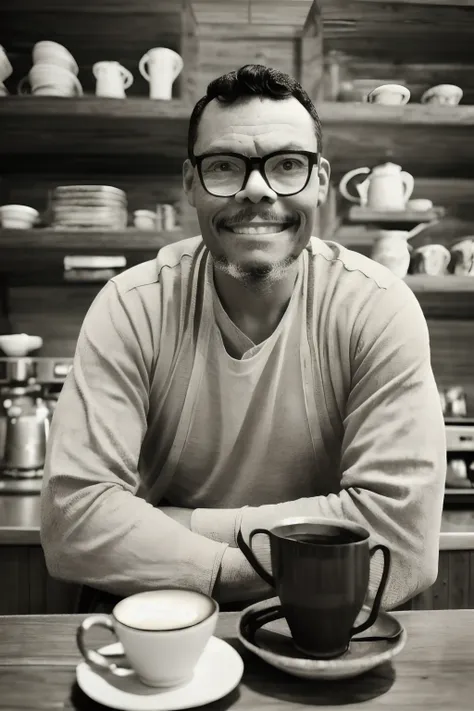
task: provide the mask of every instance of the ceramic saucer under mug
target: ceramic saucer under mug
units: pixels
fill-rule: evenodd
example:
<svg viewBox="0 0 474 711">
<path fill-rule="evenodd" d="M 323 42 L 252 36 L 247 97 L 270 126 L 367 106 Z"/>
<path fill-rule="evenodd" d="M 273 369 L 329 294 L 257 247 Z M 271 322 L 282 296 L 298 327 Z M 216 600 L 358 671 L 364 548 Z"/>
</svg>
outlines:
<svg viewBox="0 0 474 711">
<path fill-rule="evenodd" d="M 282 616 L 279 597 L 275 597 L 250 606 L 242 612 L 238 626 L 238 637 L 242 644 L 249 650 L 273 666 L 292 675 L 309 679 L 333 679 L 354 677 L 367 671 L 390 659 L 401 651 L 405 645 L 407 637 L 406 631 L 397 619 L 388 613 L 381 611 L 373 626 L 353 638 L 347 651 L 339 657 L 328 660 L 313 659 L 306 656 L 294 646 L 286 620 Z M 355 623 L 359 624 L 369 616 L 370 609 L 364 606 Z"/>
<path fill-rule="evenodd" d="M 213 636 L 209 641 L 195 669 L 193 677 L 187 684 L 172 688 L 153 688 L 142 683 L 131 668 L 124 666 L 115 674 L 105 671 L 96 670 L 83 660 L 77 667 L 76 672 L 78 685 L 87 696 L 104 706 L 125 711 L 174 711 L 191 708 L 207 704 L 223 697 L 232 691 L 240 682 L 244 668 L 242 659 L 236 650 L 226 642 Z M 119 643 L 115 643 L 98 650 L 105 656 L 123 655 L 123 646 Z"/>
</svg>

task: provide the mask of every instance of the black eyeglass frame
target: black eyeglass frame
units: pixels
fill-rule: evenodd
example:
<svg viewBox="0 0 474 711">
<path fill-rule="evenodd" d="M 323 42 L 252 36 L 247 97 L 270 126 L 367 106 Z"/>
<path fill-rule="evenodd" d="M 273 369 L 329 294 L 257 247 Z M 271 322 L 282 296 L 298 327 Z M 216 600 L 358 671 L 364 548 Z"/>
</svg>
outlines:
<svg viewBox="0 0 474 711">
<path fill-rule="evenodd" d="M 235 196 L 239 192 L 245 189 L 249 176 L 254 169 L 258 170 L 265 181 L 269 188 L 279 196 L 286 197 L 294 195 L 299 193 L 305 189 L 310 179 L 314 165 L 316 164 L 319 171 L 320 163 L 321 153 L 301 150 L 279 150 L 261 157 L 249 157 L 238 153 L 221 151 L 204 153 L 198 156 L 192 154 L 190 159 L 192 165 L 197 167 L 199 178 L 204 189 L 210 194 L 216 197 L 226 198 Z M 240 158 L 245 162 L 246 170 L 241 187 L 233 193 L 226 195 L 218 195 L 210 191 L 205 185 L 202 173 L 202 163 L 204 159 L 213 156 L 226 156 Z M 298 190 L 292 193 L 282 193 L 275 190 L 270 184 L 265 174 L 265 165 L 267 161 L 277 155 L 305 155 L 308 159 L 308 173 L 307 178 L 303 186 Z"/>
</svg>

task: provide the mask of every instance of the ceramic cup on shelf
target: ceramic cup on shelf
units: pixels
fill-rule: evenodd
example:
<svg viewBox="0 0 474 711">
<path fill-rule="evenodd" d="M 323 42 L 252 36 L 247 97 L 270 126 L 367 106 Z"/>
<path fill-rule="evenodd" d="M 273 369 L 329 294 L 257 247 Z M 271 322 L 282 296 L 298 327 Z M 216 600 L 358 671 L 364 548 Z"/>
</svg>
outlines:
<svg viewBox="0 0 474 711">
<path fill-rule="evenodd" d="M 10 62 L 6 53 L 5 49 L 0 44 L 0 82 L 4 83 L 3 82 L 10 77 L 13 71 L 13 68 Z"/>
<path fill-rule="evenodd" d="M 27 77 L 25 77 L 19 82 L 18 89 L 19 94 L 30 93 L 26 91 L 26 84 L 29 83 L 32 94 L 36 96 L 60 96 L 64 97 L 77 96 L 82 96 L 83 92 L 82 87 L 76 75 L 72 72 L 66 69 L 56 65 L 39 63 L 33 65 L 29 72 Z"/>
<path fill-rule="evenodd" d="M 134 594 L 118 602 L 113 609 L 111 615 L 94 615 L 83 620 L 77 630 L 77 646 L 88 664 L 102 672 L 120 675 L 120 667 L 98 651 L 89 649 L 85 641 L 86 634 L 92 626 L 104 627 L 115 634 L 122 646 L 127 660 L 141 681 L 148 686 L 165 688 L 180 686 L 189 682 L 196 666 L 216 628 L 219 606 L 212 598 L 202 593 L 190 590 L 169 588 Z"/>
<path fill-rule="evenodd" d="M 57 66 L 71 72 L 77 76 L 79 72 L 79 68 L 76 61 L 70 51 L 62 45 L 54 41 L 44 40 L 36 43 L 33 48 L 32 55 L 34 64 L 44 64 Z"/>
<path fill-rule="evenodd" d="M 3 96 L 8 96 L 9 94 L 9 93 L 3 82 L 0 82 L 0 97 Z"/>
<path fill-rule="evenodd" d="M 432 276 L 445 274 L 446 270 L 451 258 L 450 252 L 444 245 L 438 244 L 428 244 L 419 247 L 414 250 L 412 254 L 413 272 Z"/>
<path fill-rule="evenodd" d="M 144 209 L 134 210 L 133 217 L 133 223 L 136 228 L 140 230 L 147 231 L 152 231 L 157 229 L 157 225 L 156 214 L 151 210 Z"/>
<path fill-rule="evenodd" d="M 184 65 L 183 60 L 179 54 L 168 48 L 159 47 L 150 49 L 140 60 L 139 65 L 139 70 L 142 75 L 150 84 L 150 99 L 170 100 L 172 97 L 172 85 L 182 70 Z"/>
<path fill-rule="evenodd" d="M 421 104 L 447 105 L 452 106 L 459 104 L 460 101 L 463 95 L 463 90 L 458 86 L 450 84 L 441 84 L 429 88 L 421 97 Z"/>
<path fill-rule="evenodd" d="M 38 220 L 39 216 L 39 212 L 35 209 L 29 206 L 16 204 L 8 204 L 0 206 L 0 224 L 3 229 L 31 229 Z"/>
<path fill-rule="evenodd" d="M 450 249 L 451 256 L 450 271 L 457 275 L 474 275 L 474 237 L 466 237 L 451 246 Z"/>
<path fill-rule="evenodd" d="M 108 98 L 126 98 L 125 90 L 129 88 L 133 83 L 134 79 L 132 73 L 118 62 L 114 61 L 99 61 L 93 65 L 92 69 L 96 82 L 96 95 Z"/>
<path fill-rule="evenodd" d="M 400 84 L 383 84 L 372 90 L 367 96 L 367 102 L 371 103 L 387 105 L 406 105 L 410 99 L 411 94 L 408 88 Z"/>
</svg>

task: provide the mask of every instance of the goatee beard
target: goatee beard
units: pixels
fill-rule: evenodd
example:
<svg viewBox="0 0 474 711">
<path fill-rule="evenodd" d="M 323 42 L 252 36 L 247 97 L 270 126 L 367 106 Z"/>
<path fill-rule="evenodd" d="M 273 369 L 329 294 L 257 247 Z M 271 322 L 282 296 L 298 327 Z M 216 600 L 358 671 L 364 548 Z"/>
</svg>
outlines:
<svg viewBox="0 0 474 711">
<path fill-rule="evenodd" d="M 264 265 L 250 265 L 243 267 L 238 264 L 229 262 L 226 256 L 222 255 L 213 258 L 216 268 L 235 279 L 243 283 L 249 290 L 261 293 L 271 290 L 271 287 L 285 275 L 285 273 L 298 258 L 298 256 L 291 255 L 277 263 Z"/>
</svg>

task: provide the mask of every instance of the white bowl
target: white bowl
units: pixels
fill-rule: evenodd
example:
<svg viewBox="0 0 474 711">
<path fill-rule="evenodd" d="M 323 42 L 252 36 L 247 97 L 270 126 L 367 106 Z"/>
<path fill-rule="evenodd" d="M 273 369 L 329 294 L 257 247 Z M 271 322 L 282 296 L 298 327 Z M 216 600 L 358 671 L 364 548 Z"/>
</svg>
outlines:
<svg viewBox="0 0 474 711">
<path fill-rule="evenodd" d="M 39 212 L 35 209 L 29 206 L 13 204 L 0 206 L 0 223 L 3 228 L 24 229 L 31 229 L 39 217 Z"/>
<path fill-rule="evenodd" d="M 0 347 L 8 357 L 22 357 L 27 355 L 31 351 L 41 348 L 43 344 L 43 339 L 38 336 L 30 336 L 24 332 L 19 334 L 8 334 L 0 336 Z"/>
</svg>

